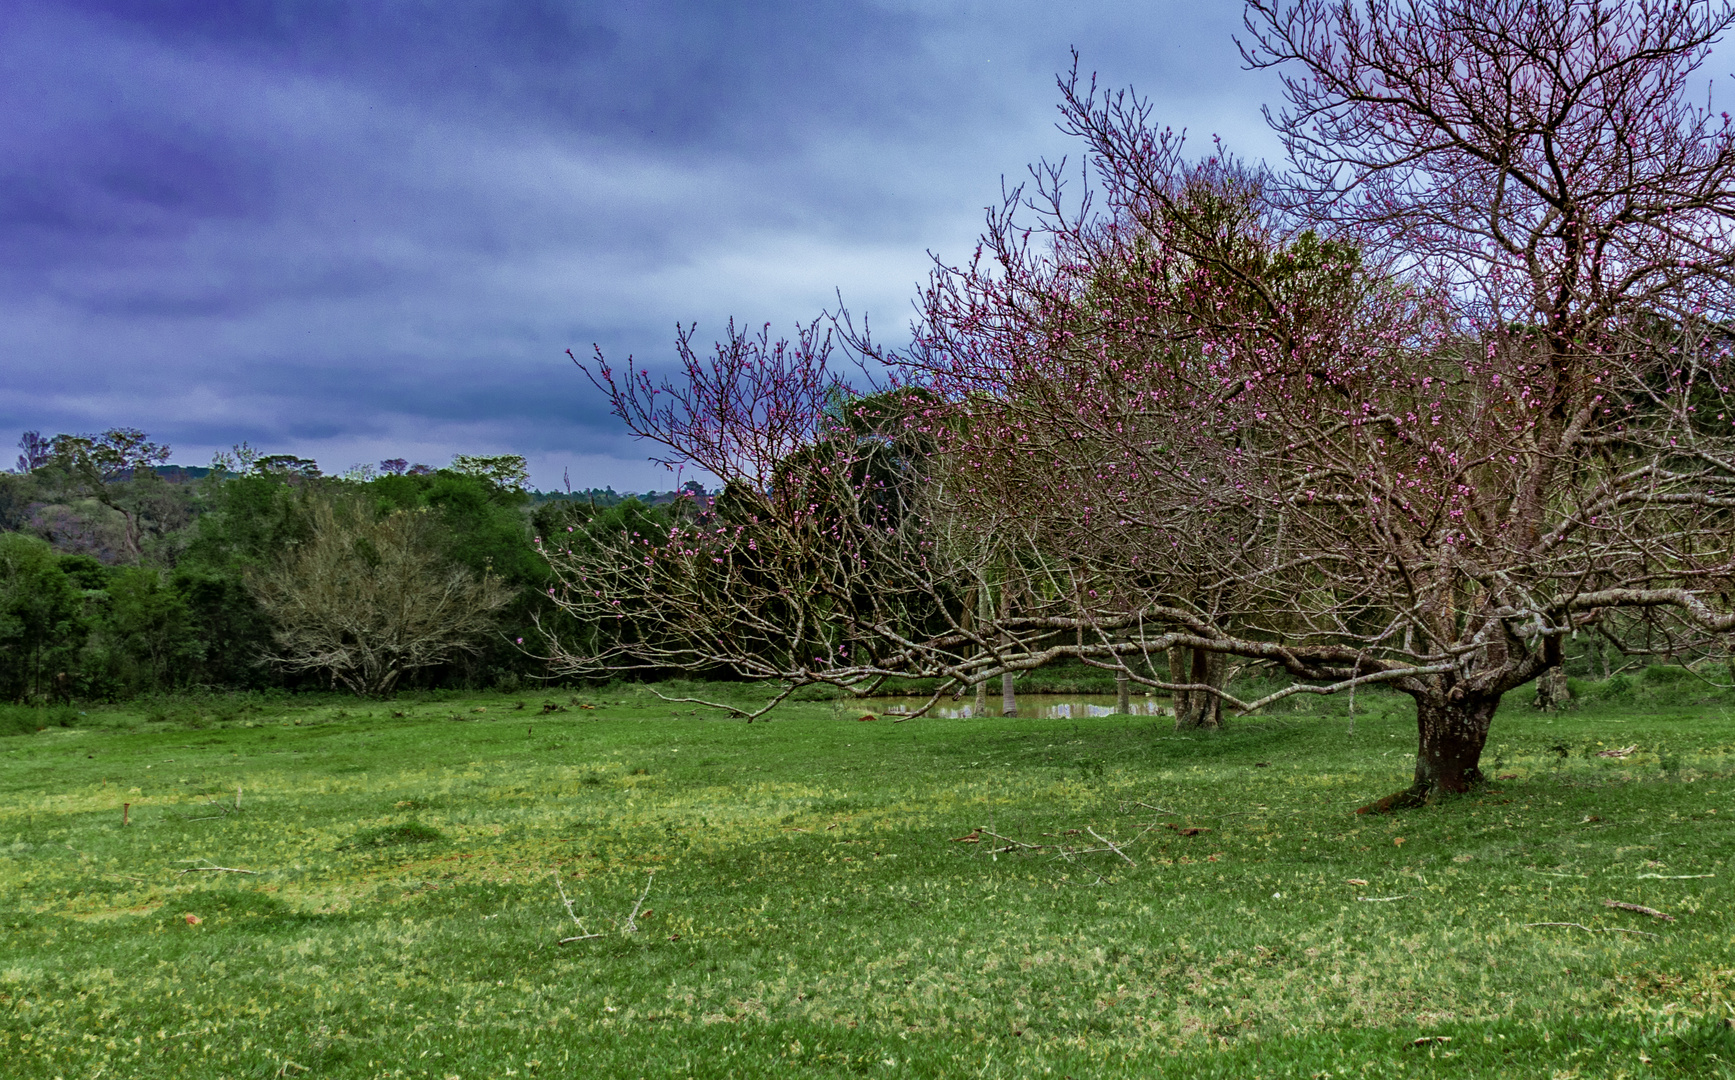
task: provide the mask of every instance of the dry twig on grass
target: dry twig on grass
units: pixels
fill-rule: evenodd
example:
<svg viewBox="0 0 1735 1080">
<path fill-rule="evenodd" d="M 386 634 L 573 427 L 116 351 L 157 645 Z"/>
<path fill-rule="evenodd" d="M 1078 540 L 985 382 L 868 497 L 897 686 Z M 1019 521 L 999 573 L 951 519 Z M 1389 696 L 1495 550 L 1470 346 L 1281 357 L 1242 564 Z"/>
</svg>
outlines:
<svg viewBox="0 0 1735 1080">
<path fill-rule="evenodd" d="M 562 945 L 573 942 L 601 938 L 605 934 L 588 931 L 573 909 L 573 902 L 565 893 L 557 870 L 552 873 L 563 902 L 570 916 L 581 931 L 580 935 L 559 939 L 557 943 Z M 622 934 L 638 933 L 639 929 L 636 922 L 654 880 L 654 873 L 649 876 L 645 887 L 623 922 L 615 924 Z"/>
<path fill-rule="evenodd" d="M 1716 877 L 1715 873 L 1680 875 L 1664 875 L 1653 873 L 1645 873 L 1638 875 L 1638 879 L 1683 880 L 1712 878 Z"/>
<path fill-rule="evenodd" d="M 573 908 L 573 902 L 565 893 L 557 870 L 552 873 L 564 905 L 569 915 L 581 931 L 580 935 L 560 939 L 557 943 L 562 945 L 573 942 L 602 937 L 602 934 L 589 932 L 577 915 Z"/>
<path fill-rule="evenodd" d="M 654 873 L 648 875 L 646 885 L 628 915 L 622 929 L 622 933 L 635 933 L 639 931 L 636 923 L 636 919 L 654 881 Z"/>
<path fill-rule="evenodd" d="M 1601 901 L 1605 907 L 1629 911 L 1645 915 L 1665 921 L 1675 921 L 1675 917 L 1653 908 L 1641 905 L 1609 899 Z"/>
<path fill-rule="evenodd" d="M 1104 844 L 1113 852 L 1132 866 L 1136 866 L 1136 863 L 1117 846 L 1112 842 L 1103 837 L 1092 828 L 1087 826 L 1086 830 L 1092 836 L 1100 842 Z"/>
<path fill-rule="evenodd" d="M 1384 897 L 1371 897 L 1357 896 L 1356 900 L 1362 902 L 1388 902 L 1414 898 L 1410 894 Z"/>
</svg>

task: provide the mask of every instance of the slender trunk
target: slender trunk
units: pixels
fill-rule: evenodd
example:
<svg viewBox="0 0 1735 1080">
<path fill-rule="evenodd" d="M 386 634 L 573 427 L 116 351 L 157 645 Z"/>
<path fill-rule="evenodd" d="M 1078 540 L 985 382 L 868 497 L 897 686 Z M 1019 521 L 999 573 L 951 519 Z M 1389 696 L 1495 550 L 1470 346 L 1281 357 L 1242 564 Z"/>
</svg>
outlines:
<svg viewBox="0 0 1735 1080">
<path fill-rule="evenodd" d="M 1494 697 L 1448 701 L 1431 698 L 1417 698 L 1418 749 L 1413 783 L 1410 787 L 1359 809 L 1357 813 L 1378 813 L 1424 805 L 1445 795 L 1460 794 L 1485 781 L 1479 762 L 1499 699 Z"/>
<path fill-rule="evenodd" d="M 986 584 L 978 585 L 977 608 L 979 613 L 978 630 L 985 629 L 991 621 L 991 602 Z M 988 712 L 988 688 L 985 680 L 977 683 L 975 689 L 975 699 L 972 715 L 978 718 L 985 717 Z M 982 652 L 988 651 L 983 647 Z"/>
<path fill-rule="evenodd" d="M 1182 683 L 1186 681 L 1187 668 L 1185 658 L 1186 650 L 1179 647 L 1171 647 L 1168 651 L 1169 679 L 1170 683 Z M 1171 690 L 1172 709 L 1175 716 L 1177 729 L 1182 726 L 1182 719 L 1187 713 L 1190 696 L 1186 691 Z"/>
<path fill-rule="evenodd" d="M 1013 672 L 1007 671 L 1001 676 L 1002 716 L 1013 717 L 1017 715 L 1017 708 Z M 1004 583 L 1002 587 L 1001 610 L 1002 621 L 1010 618 L 1010 591 Z M 1001 639 L 1007 653 L 1011 652 L 1012 638 L 1010 633 L 1003 630 Z"/>
<path fill-rule="evenodd" d="M 1130 681 L 1125 669 L 1116 672 L 1116 713 L 1123 715 L 1129 715 L 1132 711 L 1131 706 Z"/>
</svg>

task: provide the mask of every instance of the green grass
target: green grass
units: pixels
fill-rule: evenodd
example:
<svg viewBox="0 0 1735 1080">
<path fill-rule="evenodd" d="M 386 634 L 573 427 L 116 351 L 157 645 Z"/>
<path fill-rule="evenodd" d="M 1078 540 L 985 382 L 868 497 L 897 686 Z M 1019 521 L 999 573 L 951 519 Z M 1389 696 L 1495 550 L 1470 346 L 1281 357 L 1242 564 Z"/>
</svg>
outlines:
<svg viewBox="0 0 1735 1080">
<path fill-rule="evenodd" d="M 1616 1077 L 1735 1075 L 1735 933 L 1728 866 L 1735 801 L 1735 729 L 1725 706 L 1612 700 L 1551 718 L 1511 704 L 1498 719 L 1485 764 L 1503 777 L 1484 794 L 1389 818 L 1355 817 L 1353 809 L 1408 782 L 1413 715 L 1401 698 L 1363 694 L 1352 737 L 1339 705 L 1188 736 L 1146 719 L 854 721 L 861 710 L 809 701 L 750 726 L 617 687 L 552 697 L 158 703 L 79 714 L 0 741 L 0 1073 L 17 1077 L 753 1076 Z M 1102 848 L 1090 829 L 1127 851 L 1065 855 L 955 840 L 981 828 L 1031 844 Z M 1647 905 L 1678 917 L 1672 923 L 1602 906 L 1604 898 Z M 582 940 L 556 889 L 555 871 L 591 939 Z M 635 934 L 621 927 L 649 880 Z M 1594 755 L 1637 744 L 1626 759 Z"/>
</svg>

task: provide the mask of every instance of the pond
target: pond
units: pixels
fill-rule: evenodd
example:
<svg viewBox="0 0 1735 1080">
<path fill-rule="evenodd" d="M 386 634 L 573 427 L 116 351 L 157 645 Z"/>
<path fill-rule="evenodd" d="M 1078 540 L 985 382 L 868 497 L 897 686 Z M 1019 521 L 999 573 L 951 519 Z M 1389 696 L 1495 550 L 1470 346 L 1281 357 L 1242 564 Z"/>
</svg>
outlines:
<svg viewBox="0 0 1735 1080">
<path fill-rule="evenodd" d="M 1017 716 L 1022 717 L 1052 719 L 1070 719 L 1111 716 L 1118 712 L 1114 695 L 1065 695 L 1019 694 L 1017 698 Z M 849 703 L 844 707 L 892 717 L 912 713 L 927 703 L 927 697 L 886 697 Z M 971 698 L 954 700 L 946 696 L 926 715 L 939 718 L 962 719 L 977 715 Z M 1168 700 L 1136 694 L 1131 701 L 1129 714 L 1139 716 L 1173 716 L 1173 710 Z M 1001 698 L 997 691 L 990 695 L 985 716 L 1001 717 Z"/>
</svg>

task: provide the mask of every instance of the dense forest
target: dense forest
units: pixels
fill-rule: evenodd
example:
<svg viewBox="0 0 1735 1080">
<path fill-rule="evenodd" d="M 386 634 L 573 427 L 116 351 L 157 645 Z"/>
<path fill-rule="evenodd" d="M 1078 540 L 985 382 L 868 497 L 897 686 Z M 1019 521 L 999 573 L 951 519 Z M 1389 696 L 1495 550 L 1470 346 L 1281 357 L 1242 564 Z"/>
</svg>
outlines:
<svg viewBox="0 0 1735 1080">
<path fill-rule="evenodd" d="M 0 700 L 27 702 L 114 700 L 154 692 L 206 689 L 344 689 L 377 695 L 401 687 L 513 688 L 547 678 L 547 633 L 583 635 L 549 600 L 553 577 L 535 542 L 540 535 L 620 529 L 624 522 L 664 528 L 706 499 L 702 486 L 640 496 L 603 490 L 545 493 L 530 491 L 522 457 L 461 455 L 441 469 L 393 458 L 334 477 L 294 455 L 258 456 L 244 446 L 201 469 L 168 465 L 169 449 L 136 430 L 116 429 L 92 436 L 24 434 L 15 470 L 0 474 Z"/>
</svg>

